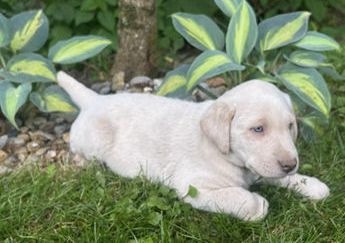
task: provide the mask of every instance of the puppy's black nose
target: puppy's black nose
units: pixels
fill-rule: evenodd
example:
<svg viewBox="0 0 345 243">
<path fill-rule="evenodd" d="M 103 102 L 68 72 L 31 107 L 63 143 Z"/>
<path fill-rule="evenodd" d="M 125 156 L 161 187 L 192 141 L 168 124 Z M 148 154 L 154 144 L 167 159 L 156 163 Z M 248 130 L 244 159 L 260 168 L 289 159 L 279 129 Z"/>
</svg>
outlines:
<svg viewBox="0 0 345 243">
<path fill-rule="evenodd" d="M 281 167 L 284 172 L 288 173 L 292 171 L 296 168 L 297 164 L 297 160 L 295 159 L 291 159 L 293 160 L 278 160 L 278 164 L 279 163 Z"/>
</svg>

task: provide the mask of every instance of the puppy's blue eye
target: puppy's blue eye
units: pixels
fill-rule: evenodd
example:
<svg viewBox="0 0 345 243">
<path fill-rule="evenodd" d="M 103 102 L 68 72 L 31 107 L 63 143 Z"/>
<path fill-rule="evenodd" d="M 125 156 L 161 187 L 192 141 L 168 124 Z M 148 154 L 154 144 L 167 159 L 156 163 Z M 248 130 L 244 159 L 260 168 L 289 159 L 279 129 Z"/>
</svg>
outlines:
<svg viewBox="0 0 345 243">
<path fill-rule="evenodd" d="M 263 126 L 259 126 L 257 127 L 251 128 L 251 130 L 257 133 L 262 133 L 264 130 Z"/>
</svg>

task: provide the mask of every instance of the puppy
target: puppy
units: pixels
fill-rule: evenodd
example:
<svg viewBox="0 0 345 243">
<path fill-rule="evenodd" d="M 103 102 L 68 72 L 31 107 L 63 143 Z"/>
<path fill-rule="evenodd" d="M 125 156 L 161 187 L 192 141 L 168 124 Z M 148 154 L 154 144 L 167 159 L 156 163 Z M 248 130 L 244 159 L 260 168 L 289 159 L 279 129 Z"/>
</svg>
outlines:
<svg viewBox="0 0 345 243">
<path fill-rule="evenodd" d="M 99 95 L 84 86 L 63 72 L 59 72 L 57 78 L 58 82 L 80 108 L 80 113 L 71 128 L 70 143 L 72 152 L 80 154 L 89 159 L 95 158 L 106 163 L 109 168 L 119 175 L 127 177 L 135 177 L 142 174 L 151 180 L 163 183 L 175 189 L 180 197 L 194 207 L 207 211 L 228 213 L 240 219 L 253 221 L 264 218 L 267 213 L 268 203 L 265 198 L 248 190 L 249 186 L 258 181 L 289 188 L 313 200 L 325 199 L 329 194 L 329 188 L 316 178 L 302 175 L 296 173 L 299 163 L 298 155 L 294 142 L 297 136 L 296 120 L 289 97 L 272 84 L 257 80 L 248 81 L 230 90 L 216 100 L 196 103 L 146 94 L 131 94 Z M 187 196 L 189 186 L 194 186 L 198 192 L 196 197 Z"/>
</svg>

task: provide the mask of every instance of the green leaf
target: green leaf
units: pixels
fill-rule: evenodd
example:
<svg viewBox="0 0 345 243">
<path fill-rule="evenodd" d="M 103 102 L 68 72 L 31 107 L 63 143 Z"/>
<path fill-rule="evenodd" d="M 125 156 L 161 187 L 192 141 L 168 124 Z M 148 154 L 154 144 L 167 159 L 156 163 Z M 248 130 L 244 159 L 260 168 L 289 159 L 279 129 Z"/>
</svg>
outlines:
<svg viewBox="0 0 345 243">
<path fill-rule="evenodd" d="M 18 86 L 19 87 L 14 87 L 11 83 L 6 81 L 2 81 L 0 84 L 0 101 L 1 109 L 3 113 L 13 126 L 17 128 L 18 130 L 18 127 L 15 120 L 15 116 L 20 107 L 24 106 L 22 105 L 26 102 L 29 92 L 30 94 L 31 88 L 31 84 L 29 83 L 24 83 Z"/>
<path fill-rule="evenodd" d="M 176 30 L 193 46 L 201 50 L 222 50 L 224 47 L 224 34 L 218 26 L 208 17 L 204 15 L 198 15 L 182 13 L 176 13 L 172 15 L 173 23 Z"/>
<path fill-rule="evenodd" d="M 155 226 L 159 225 L 162 220 L 163 217 L 162 216 L 160 213 L 153 211 L 154 212 L 150 212 L 148 216 L 148 223 L 150 223 L 150 224 Z M 138 241 L 141 242 L 143 241 Z"/>
<path fill-rule="evenodd" d="M 78 26 L 81 24 L 90 22 L 94 17 L 94 12 L 78 11 L 77 10 L 75 17 L 75 25 Z"/>
<path fill-rule="evenodd" d="M 331 67 L 319 67 L 318 69 L 321 73 L 326 75 L 330 77 L 335 80 L 345 80 L 345 77 L 338 73 L 333 66 L 329 66 Z"/>
<path fill-rule="evenodd" d="M 188 191 L 187 195 L 191 197 L 192 198 L 196 198 L 198 194 L 198 192 L 197 188 L 193 187 L 195 186 L 189 185 Z"/>
<path fill-rule="evenodd" d="M 15 56 L 11 58 L 7 66 L 9 71 L 19 80 L 23 82 L 54 82 L 56 79 L 56 72 L 54 67 L 51 61 L 38 54 L 32 53 L 23 53 Z"/>
<path fill-rule="evenodd" d="M 69 97 L 60 87 L 56 85 L 52 85 L 52 86 L 47 87 L 42 93 L 34 92 L 31 93 L 30 98 L 31 101 L 40 111 L 45 112 L 77 112 L 78 110 L 76 107 L 71 101 Z"/>
<path fill-rule="evenodd" d="M 243 0 L 214 0 L 215 3 L 223 13 L 229 17 L 230 17 L 234 15 L 239 5 L 243 2 L 246 2 Z"/>
<path fill-rule="evenodd" d="M 327 8 L 324 3 L 326 1 L 322 0 L 305 0 L 306 7 L 312 12 L 312 16 L 319 22 L 321 22 L 325 17 L 327 13 Z"/>
<path fill-rule="evenodd" d="M 317 67 L 325 63 L 323 62 L 327 59 L 326 58 L 324 55 L 317 53 L 309 51 L 294 51 L 294 52 L 290 54 L 290 55 L 287 59 L 292 63 L 302 67 Z"/>
<path fill-rule="evenodd" d="M 3 47 L 8 45 L 10 41 L 10 24 L 8 19 L 0 13 L 0 47 Z"/>
<path fill-rule="evenodd" d="M 235 63 L 240 64 L 250 53 L 254 47 L 257 39 L 258 33 L 258 29 L 255 14 L 253 10 L 249 4 L 244 0 L 243 2 L 238 8 L 234 15 L 231 19 L 226 36 L 226 47 L 227 53 Z"/>
<path fill-rule="evenodd" d="M 48 37 L 48 32 L 49 28 L 48 24 L 48 20 L 42 10 L 36 11 L 29 11 L 18 14 L 12 17 L 10 20 L 12 31 L 12 39 L 10 45 L 13 52 L 22 51 L 28 52 L 32 52 L 36 51 L 42 47 L 46 41 Z"/>
<path fill-rule="evenodd" d="M 331 106 L 331 97 L 327 85 L 324 80 L 320 73 L 319 73 L 313 68 L 304 68 L 289 64 L 282 67 L 279 71 L 278 76 L 282 81 L 285 86 L 294 93 L 302 100 L 307 104 L 323 114 L 328 119 Z"/>
<path fill-rule="evenodd" d="M 265 51 L 270 50 L 284 46 L 297 41 L 304 37 L 307 31 L 308 26 L 308 22 L 310 14 L 309 12 L 293 12 L 295 13 L 284 14 L 273 17 L 265 20 L 260 23 L 258 27 L 259 29 L 259 37 L 257 47 L 260 51 Z"/>
<path fill-rule="evenodd" d="M 296 43 L 294 45 L 300 48 L 301 48 L 313 51 L 324 51 L 339 50 L 340 48 L 339 44 L 332 38 L 324 34 L 322 34 L 318 32 L 312 31 L 310 31 L 304 36 L 305 37 Z"/>
<path fill-rule="evenodd" d="M 115 15 L 113 11 L 106 10 L 108 11 L 102 11 L 97 14 L 97 18 L 99 23 L 106 29 L 111 32 L 115 30 Z"/>
<path fill-rule="evenodd" d="M 69 64 L 79 62 L 94 56 L 100 52 L 112 42 L 103 37 L 90 35 L 88 36 L 82 36 L 74 37 L 68 40 L 60 41 L 50 48 L 48 56 L 54 63 L 65 64 Z"/>
<path fill-rule="evenodd" d="M 187 82 L 187 78 L 186 78 L 188 70 L 190 66 L 191 65 L 181 65 L 181 66 L 172 71 L 168 72 L 165 77 L 157 93 L 155 94 L 162 96 L 169 96 L 174 97 L 185 98 L 187 95 L 186 86 Z"/>
<path fill-rule="evenodd" d="M 228 71 L 237 70 L 243 70 L 244 66 L 239 65 L 232 62 L 228 56 L 224 53 L 219 51 L 205 51 L 194 60 L 187 74 L 187 81 L 188 79 L 187 87 L 187 91 L 191 90 L 200 82 L 207 79 Z"/>
</svg>

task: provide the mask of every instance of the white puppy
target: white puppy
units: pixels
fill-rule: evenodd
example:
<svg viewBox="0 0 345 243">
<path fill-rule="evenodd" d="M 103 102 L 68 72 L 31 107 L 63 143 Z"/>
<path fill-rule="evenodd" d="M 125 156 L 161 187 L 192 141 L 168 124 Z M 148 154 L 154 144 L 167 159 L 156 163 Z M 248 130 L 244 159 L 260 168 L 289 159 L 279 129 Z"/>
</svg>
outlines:
<svg viewBox="0 0 345 243">
<path fill-rule="evenodd" d="M 267 182 L 292 189 L 313 200 L 325 199 L 329 194 L 329 187 L 315 178 L 296 174 L 298 166 L 298 156 L 294 143 L 297 136 L 297 126 L 289 97 L 273 85 L 259 80 L 248 81 L 227 92 L 216 100 L 196 103 L 146 94 L 133 94 L 99 95 L 87 88 L 65 73 L 58 72 L 58 83 L 64 88 L 81 110 L 71 129 L 70 141 L 71 150 L 90 159 L 95 158 L 106 163 L 115 173 L 127 177 L 135 177 L 142 174 L 152 180 L 161 182 L 175 189 L 180 197 L 194 207 L 214 212 L 224 212 L 245 220 L 260 220 L 267 214 L 268 204 L 267 200 L 258 194 L 248 191 L 249 186 L 262 178 Z M 191 198 L 187 193 L 190 185 L 198 189 L 198 196 Z"/>
</svg>

